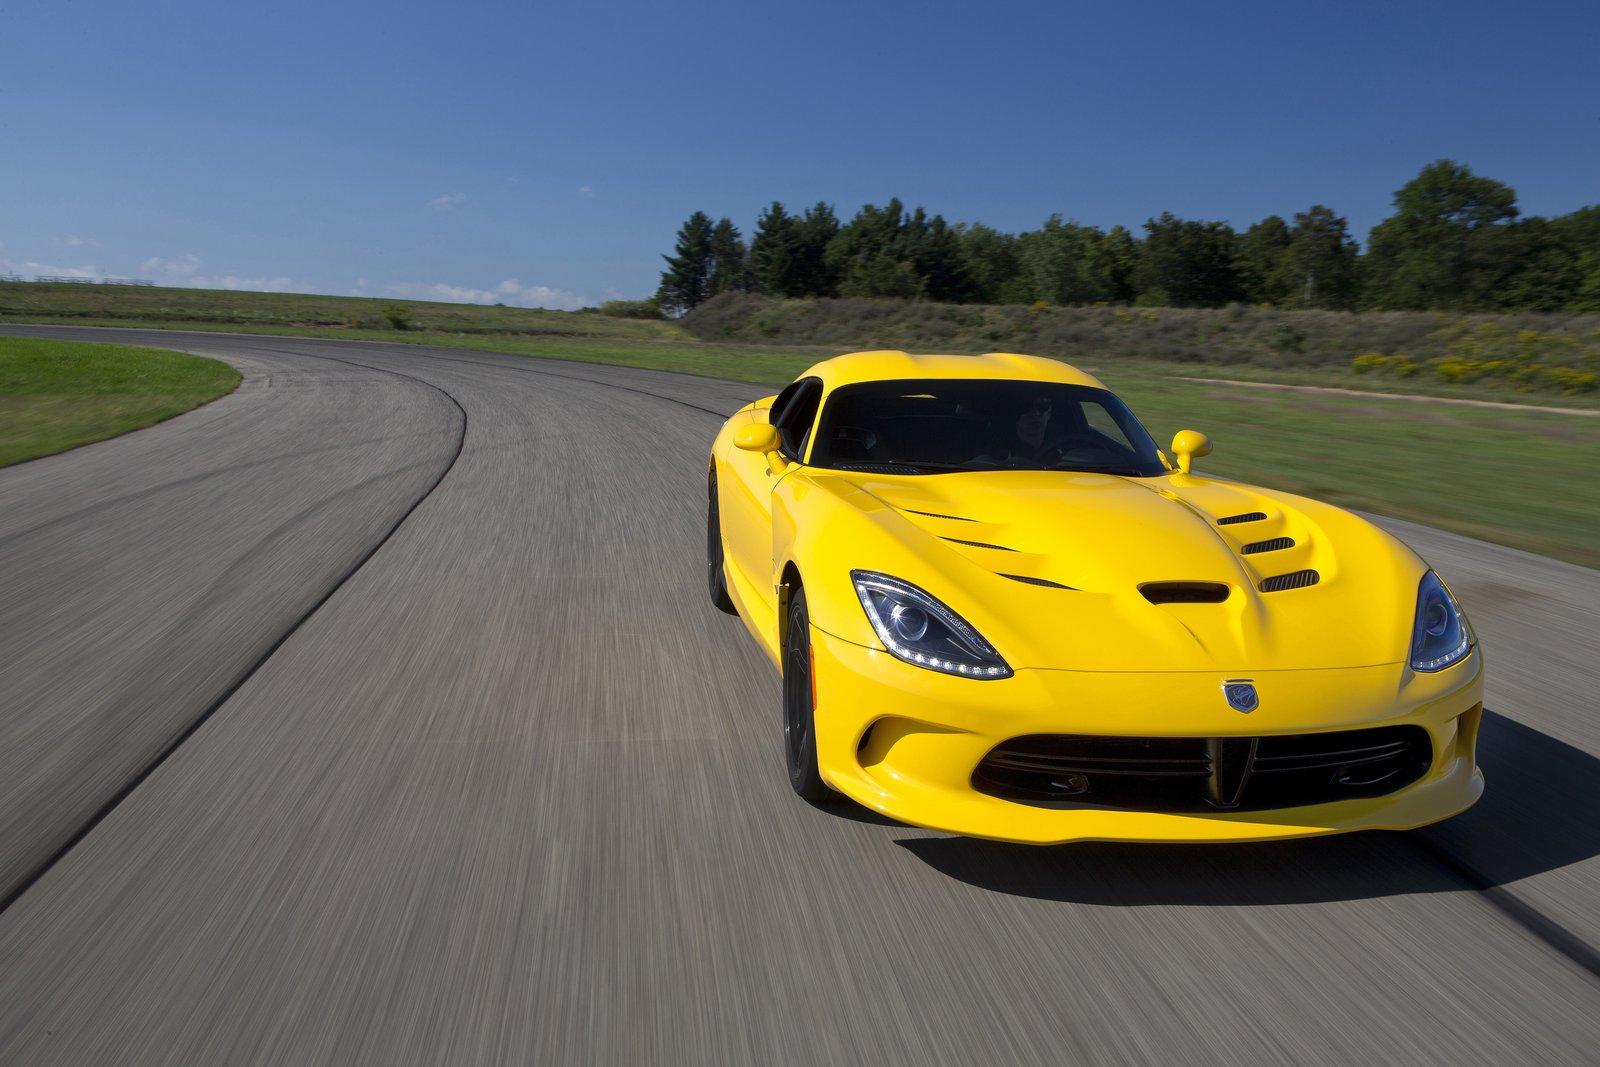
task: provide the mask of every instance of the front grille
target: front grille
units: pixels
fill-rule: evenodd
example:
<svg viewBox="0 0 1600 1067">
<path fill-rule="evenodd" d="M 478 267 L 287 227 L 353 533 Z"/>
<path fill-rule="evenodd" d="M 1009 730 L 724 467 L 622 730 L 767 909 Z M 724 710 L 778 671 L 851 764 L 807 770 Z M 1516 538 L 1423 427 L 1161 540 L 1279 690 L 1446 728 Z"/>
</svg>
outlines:
<svg viewBox="0 0 1600 1067">
<path fill-rule="evenodd" d="M 1413 783 L 1425 773 L 1433 758 L 1428 732 L 1417 726 L 1393 726 L 1318 734 L 1232 738 L 1154 738 L 1033 735 L 1015 738 L 995 747 L 975 769 L 971 782 L 978 791 L 1007 800 L 1055 806 L 1086 806 L 1157 812 L 1274 809 L 1385 795 Z"/>
</svg>

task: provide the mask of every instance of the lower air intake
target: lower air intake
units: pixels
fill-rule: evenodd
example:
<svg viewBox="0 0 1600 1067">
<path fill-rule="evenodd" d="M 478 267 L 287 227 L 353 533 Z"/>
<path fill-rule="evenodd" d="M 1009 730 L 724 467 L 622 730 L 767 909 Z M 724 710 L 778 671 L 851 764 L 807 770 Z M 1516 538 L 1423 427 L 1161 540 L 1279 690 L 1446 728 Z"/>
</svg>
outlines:
<svg viewBox="0 0 1600 1067">
<path fill-rule="evenodd" d="M 976 790 L 1006 800 L 1045 806 L 1086 806 L 1155 812 L 1201 812 L 1211 810 L 1265 810 L 1387 795 L 1415 782 L 1425 774 L 1433 759 L 1429 733 L 1417 726 L 1390 726 L 1352 731 L 1301 735 L 1228 738 L 1158 738 L 1031 735 L 1012 739 L 994 748 L 976 768 L 971 779 Z"/>
</svg>

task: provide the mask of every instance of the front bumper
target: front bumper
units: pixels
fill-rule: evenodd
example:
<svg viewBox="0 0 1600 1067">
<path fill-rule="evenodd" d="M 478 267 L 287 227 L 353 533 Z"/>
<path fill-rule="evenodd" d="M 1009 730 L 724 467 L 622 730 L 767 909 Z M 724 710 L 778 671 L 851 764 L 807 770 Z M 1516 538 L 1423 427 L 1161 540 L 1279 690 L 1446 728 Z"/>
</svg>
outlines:
<svg viewBox="0 0 1600 1067">
<path fill-rule="evenodd" d="M 981 681 L 949 676 L 909 665 L 883 651 L 857 645 L 813 629 L 819 769 L 828 784 L 866 807 L 915 825 L 982 838 L 1042 844 L 1087 841 L 1223 842 L 1301 837 L 1363 829 L 1408 829 L 1439 821 L 1471 807 L 1484 788 L 1474 757 L 1483 694 L 1480 652 L 1438 674 L 1415 674 L 1401 664 L 1346 669 L 1251 672 L 1261 701 L 1250 715 L 1231 710 L 1221 695 L 1222 672 L 1093 672 L 1023 669 L 1007 680 Z M 1419 780 L 1389 795 L 1270 810 L 1165 813 L 1068 804 L 1044 806 L 992 797 L 972 788 L 971 773 L 996 745 L 1020 735 L 1058 733 L 1132 737 L 1216 737 L 1316 733 L 1401 724 L 1421 725 L 1432 738 L 1433 761 Z"/>
</svg>

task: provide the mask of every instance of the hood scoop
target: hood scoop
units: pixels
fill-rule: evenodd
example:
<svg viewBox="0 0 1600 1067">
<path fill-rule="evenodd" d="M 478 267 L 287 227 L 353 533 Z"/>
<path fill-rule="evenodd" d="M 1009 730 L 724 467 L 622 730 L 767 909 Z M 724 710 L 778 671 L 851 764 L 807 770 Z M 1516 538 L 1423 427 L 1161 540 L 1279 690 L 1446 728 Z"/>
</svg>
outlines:
<svg viewBox="0 0 1600 1067">
<path fill-rule="evenodd" d="M 1152 604 L 1192 603 L 1221 603 L 1227 600 L 1230 593 L 1230 587 L 1223 583 L 1196 581 L 1164 581 L 1144 583 L 1139 586 L 1140 593 Z"/>
</svg>

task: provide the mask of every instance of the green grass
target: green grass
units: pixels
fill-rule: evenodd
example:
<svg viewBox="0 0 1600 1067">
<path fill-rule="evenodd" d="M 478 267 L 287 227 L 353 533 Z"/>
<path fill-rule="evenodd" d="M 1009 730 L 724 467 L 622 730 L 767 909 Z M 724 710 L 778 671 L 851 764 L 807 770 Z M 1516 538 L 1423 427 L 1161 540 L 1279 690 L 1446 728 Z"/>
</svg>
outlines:
<svg viewBox="0 0 1600 1067">
<path fill-rule="evenodd" d="M 0 336 L 0 467 L 40 457 L 138 429 L 177 415 L 233 390 L 241 378 L 230 366 L 214 360 L 156 349 Z"/>
<path fill-rule="evenodd" d="M 404 307 L 412 331 L 442 330 L 460 333 L 595 336 L 672 339 L 688 336 L 678 325 L 664 321 L 615 318 L 594 313 L 375 298 L 177 288 L 0 282 L 0 321 L 131 326 L 160 324 L 163 328 L 270 327 L 335 327 L 376 330 L 392 339 L 400 334 L 385 324 L 385 308 Z"/>
<path fill-rule="evenodd" d="M 1429 525 L 1591 566 L 1600 566 L 1600 445 L 1600 419 L 1331 396 L 1320 396 L 1209 386 L 1130 374 L 1107 374 L 1107 384 L 1119 391 L 1163 444 L 1178 428 L 1196 428 L 1210 435 L 1216 451 L 1199 465 L 1205 471 Z"/>
</svg>

